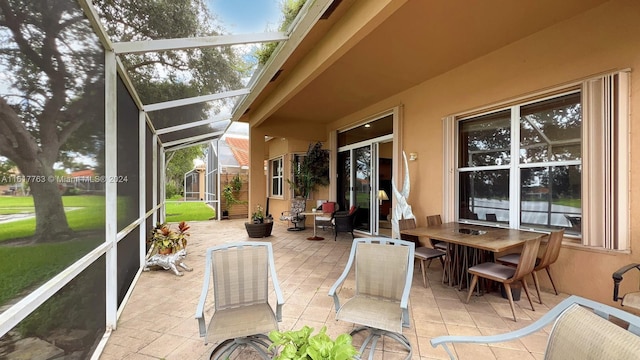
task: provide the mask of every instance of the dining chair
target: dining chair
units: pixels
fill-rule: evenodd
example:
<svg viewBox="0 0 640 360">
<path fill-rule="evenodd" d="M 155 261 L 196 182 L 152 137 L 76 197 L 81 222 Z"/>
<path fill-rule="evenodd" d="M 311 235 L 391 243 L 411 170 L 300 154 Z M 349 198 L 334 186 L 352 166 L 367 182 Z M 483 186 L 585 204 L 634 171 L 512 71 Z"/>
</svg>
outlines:
<svg viewBox="0 0 640 360">
<path fill-rule="evenodd" d="M 361 325 L 350 332 L 351 336 L 364 330 L 369 332 L 360 348 L 360 356 L 364 357 L 365 351 L 369 345 L 369 359 L 373 359 L 378 341 L 384 337 L 395 340 L 408 352 L 407 360 L 412 358 L 412 346 L 408 338 L 402 334 L 402 328 L 411 326 L 408 306 L 413 274 L 415 244 L 411 242 L 402 240 L 380 237 L 376 238 L 358 238 L 353 241 L 348 261 L 342 274 L 330 289 L 328 295 L 333 297 L 336 311 L 336 319 Z M 351 271 L 355 267 L 355 295 L 342 304 L 338 295 L 338 287 L 342 285 Z M 384 339 L 380 343 L 386 345 L 388 340 Z"/>
<path fill-rule="evenodd" d="M 517 321 L 511 288 L 511 284 L 519 281 L 524 289 L 532 309 L 535 312 L 524 277 L 533 271 L 540 242 L 540 238 L 536 238 L 525 242 L 517 267 L 510 266 L 491 262 L 485 262 L 474 266 L 468 269 L 468 273 L 473 275 L 467 296 L 466 302 L 468 304 L 479 277 L 498 282 L 503 284 L 508 299 L 510 304 L 514 320 Z"/>
<path fill-rule="evenodd" d="M 446 254 L 445 251 L 424 246 L 420 246 L 419 237 L 411 235 L 400 234 L 400 239 L 413 242 L 416 246 L 415 251 L 415 258 L 420 261 L 420 266 L 424 287 L 427 288 L 426 268 L 430 267 L 432 260 L 438 257 L 443 267 L 443 272 L 445 268 L 445 263 L 443 259 Z M 400 231 L 416 228 L 416 223 L 414 218 L 409 219 L 400 219 L 398 222 Z M 428 264 L 424 264 L 428 261 Z"/>
<path fill-rule="evenodd" d="M 554 231 L 549 233 L 547 246 L 542 256 L 537 258 L 535 266 L 533 270 L 532 275 L 540 304 L 543 304 L 541 296 L 539 278 L 538 280 L 537 271 L 546 270 L 555 294 L 558 295 L 558 292 L 554 283 L 550 270 L 550 266 L 555 263 L 559 255 L 564 234 L 564 230 Z M 520 258 L 520 254 L 509 254 L 496 259 L 497 262 L 508 265 L 517 266 Z"/>
<path fill-rule="evenodd" d="M 205 344 L 210 342 L 219 343 L 212 351 L 209 359 L 228 359 L 237 348 L 243 345 L 251 347 L 264 359 L 271 359 L 268 348 L 271 342 L 265 334 L 278 329 L 278 323 L 282 317 L 283 296 L 276 275 L 272 245 L 267 242 L 242 242 L 240 243 L 231 243 L 208 248 L 206 252 L 206 265 L 201 295 L 196 312 L 199 328 L 200 336 L 205 338 Z M 214 312 L 207 328 L 204 316 L 205 304 L 212 277 Z M 276 300 L 276 309 L 275 314 L 269 303 L 269 277 L 270 275 Z"/>
<path fill-rule="evenodd" d="M 442 220 L 440 214 L 436 214 L 438 215 L 430 215 L 426 217 L 427 221 L 427 224 L 429 227 L 442 224 Z M 435 249 L 439 249 L 447 252 L 448 246 L 449 245 L 445 242 L 433 239 L 429 239 L 431 243 L 431 244 Z"/>
</svg>

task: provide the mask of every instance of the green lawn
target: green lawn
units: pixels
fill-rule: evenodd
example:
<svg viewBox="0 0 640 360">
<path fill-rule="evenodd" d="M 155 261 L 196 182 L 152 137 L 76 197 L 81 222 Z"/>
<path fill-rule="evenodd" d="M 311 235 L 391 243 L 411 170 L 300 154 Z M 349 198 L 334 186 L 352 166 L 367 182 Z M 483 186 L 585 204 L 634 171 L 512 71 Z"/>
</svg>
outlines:
<svg viewBox="0 0 640 360">
<path fill-rule="evenodd" d="M 104 241 L 105 211 L 105 196 L 64 196 L 62 200 L 65 207 L 72 207 L 77 209 L 66 211 L 67 220 L 71 228 L 76 231 L 96 230 L 96 235 L 87 235 L 81 239 L 57 243 L 45 243 L 22 246 L 0 246 L 0 258 L 4 259 L 0 264 L 0 305 L 18 295 L 25 290 L 39 285 L 57 274 Z M 0 241 L 32 236 L 35 231 L 35 218 L 31 218 L 7 223 L 0 226 Z M 30 212 L 34 212 L 33 197 L 0 197 L 0 214 L 10 214 Z"/>
<path fill-rule="evenodd" d="M 104 228 L 105 220 L 105 200 L 104 196 L 83 195 L 81 196 L 62 196 L 64 207 L 78 207 L 81 209 L 70 210 L 66 212 L 68 223 L 72 230 L 76 231 L 80 231 Z M 30 218 L 7 223 L 0 227 L 0 241 L 31 236 L 35 233 L 35 218 Z M 23 212 L 28 211 L 33 212 L 33 201 L 32 197 L 0 197 L 0 209 L 6 212 L 3 214 Z"/>
<path fill-rule="evenodd" d="M 0 258 L 6 260 L 0 262 L 0 290 L 0 305 L 18 295 L 24 290 L 41 284 L 54 276 L 94 248 L 104 240 L 104 235 L 100 237 L 70 241 L 61 243 L 51 243 L 23 246 L 14 246 L 0 247 Z"/>
<path fill-rule="evenodd" d="M 166 202 L 166 222 L 195 221 L 201 221 L 208 220 L 215 216 L 215 211 L 204 203 L 202 202 L 184 202 Z"/>
<path fill-rule="evenodd" d="M 62 200 L 65 207 L 78 209 L 65 211 L 70 228 L 76 231 L 96 230 L 96 232 L 89 232 L 81 239 L 57 243 L 45 243 L 22 246 L 0 246 L 0 258 L 6 259 L 0 263 L 0 305 L 17 296 L 26 290 L 39 285 L 54 276 L 104 241 L 105 211 L 105 196 L 79 195 L 81 196 L 63 196 Z M 214 216 L 214 210 L 201 202 L 168 202 L 166 209 L 168 222 L 191 221 L 207 220 Z M 35 229 L 35 218 L 31 218 L 7 223 L 0 226 L 0 241 L 33 236 Z M 29 197 L 0 197 L 0 214 L 10 214 L 28 212 L 34 212 L 33 199 Z M 118 201 L 119 216 L 125 214 L 126 201 Z"/>
</svg>

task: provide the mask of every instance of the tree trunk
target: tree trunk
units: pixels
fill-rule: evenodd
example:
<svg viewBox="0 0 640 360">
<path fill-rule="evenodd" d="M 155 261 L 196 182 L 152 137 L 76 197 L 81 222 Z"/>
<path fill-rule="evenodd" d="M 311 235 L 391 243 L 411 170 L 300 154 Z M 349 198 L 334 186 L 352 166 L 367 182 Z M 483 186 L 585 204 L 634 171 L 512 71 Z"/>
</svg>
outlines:
<svg viewBox="0 0 640 360">
<path fill-rule="evenodd" d="M 62 238 L 67 238 L 71 233 L 67 220 L 62 201 L 62 197 L 55 179 L 52 181 L 53 169 L 42 165 L 38 166 L 26 166 L 22 167 L 18 164 L 27 181 L 34 201 L 36 221 L 35 240 L 37 243 L 56 241 Z"/>
</svg>

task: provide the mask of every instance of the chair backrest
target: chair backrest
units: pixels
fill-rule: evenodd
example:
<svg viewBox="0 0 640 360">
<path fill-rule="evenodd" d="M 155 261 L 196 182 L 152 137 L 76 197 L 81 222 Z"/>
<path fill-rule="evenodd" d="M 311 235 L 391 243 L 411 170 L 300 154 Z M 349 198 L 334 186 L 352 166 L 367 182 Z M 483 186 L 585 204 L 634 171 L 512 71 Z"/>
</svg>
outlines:
<svg viewBox="0 0 640 360">
<path fill-rule="evenodd" d="M 399 231 L 413 229 L 417 228 L 416 227 L 416 223 L 414 218 L 410 218 L 412 219 L 399 219 L 398 222 L 399 227 Z M 400 234 L 400 239 L 408 241 L 410 241 L 416 244 L 416 246 L 419 246 L 419 237 L 417 236 L 404 234 Z"/>
<path fill-rule="evenodd" d="M 549 360 L 562 359 L 576 359 L 585 360 L 614 359 L 618 360 L 627 359 L 637 359 L 640 352 L 640 337 L 597 315 L 592 311 L 575 304 L 564 311 L 556 321 L 550 334 L 544 358 Z"/>
<path fill-rule="evenodd" d="M 537 257 L 540 242 L 540 238 L 535 238 L 537 239 L 527 240 L 525 243 L 519 259 L 518 265 L 514 274 L 512 278 L 506 282 L 511 282 L 518 281 L 525 276 L 529 274 L 533 271 Z"/>
<path fill-rule="evenodd" d="M 564 232 L 564 228 L 563 230 L 555 231 L 550 233 L 546 249 L 542 256 L 540 261 L 535 268 L 536 270 L 543 269 L 554 263 L 558 258 L 562 243 Z"/>
<path fill-rule="evenodd" d="M 397 301 L 407 300 L 412 279 L 415 244 L 405 241 L 392 239 L 378 240 L 371 238 L 366 240 L 360 239 L 354 240 L 355 252 L 355 268 L 356 294 Z"/>
<path fill-rule="evenodd" d="M 438 215 L 430 215 L 426 217 L 428 226 L 440 225 L 442 224 L 442 220 L 440 214 L 436 214 Z"/>
<path fill-rule="evenodd" d="M 264 303 L 268 303 L 268 280 L 270 260 L 274 256 L 269 251 L 268 243 L 252 243 L 248 245 L 241 243 L 218 247 L 207 254 L 211 256 L 211 269 L 213 277 L 215 309 L 219 310 L 234 307 Z"/>
</svg>

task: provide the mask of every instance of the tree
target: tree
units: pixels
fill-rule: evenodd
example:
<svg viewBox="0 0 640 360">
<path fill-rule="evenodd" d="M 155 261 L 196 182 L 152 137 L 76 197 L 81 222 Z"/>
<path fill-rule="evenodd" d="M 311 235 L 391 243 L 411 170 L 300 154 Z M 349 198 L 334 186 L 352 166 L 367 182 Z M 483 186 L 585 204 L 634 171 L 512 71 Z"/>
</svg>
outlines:
<svg viewBox="0 0 640 360">
<path fill-rule="evenodd" d="M 194 146 L 192 147 L 184 148 L 168 153 L 166 160 L 166 196 L 170 198 L 173 194 L 170 193 L 171 189 L 177 189 L 179 191 L 182 187 L 184 179 L 184 174 L 193 169 L 195 159 L 201 159 L 204 153 L 205 146 Z"/>
<path fill-rule="evenodd" d="M 75 2 L 62 0 L 44 0 L 35 2 L 27 0 L 0 1 L 0 32 L 3 36 L 0 52 L 0 67 L 9 78 L 12 94 L 4 94 L 0 99 L 0 155 L 5 156 L 15 163 L 27 180 L 33 195 L 36 215 L 36 237 L 41 240 L 63 236 L 70 233 L 58 187 L 55 181 L 53 167 L 66 143 L 72 141 L 74 133 L 87 124 L 99 122 L 95 106 L 103 102 L 95 99 L 103 98 L 103 51 L 86 18 Z"/>
<path fill-rule="evenodd" d="M 75 0 L 5 0 L 0 2 L 0 71 L 7 76 L 0 88 L 11 92 L 0 96 L 0 155 L 12 160 L 27 178 L 34 198 L 36 218 L 36 241 L 59 238 L 70 234 L 59 190 L 54 180 L 54 164 L 76 154 L 88 153 L 99 154 L 104 153 L 104 51 L 90 24 Z M 146 103 L 168 100 L 238 88 L 240 77 L 232 63 L 238 60 L 231 47 L 167 52 L 124 56 L 122 60 L 141 98 Z M 209 23 L 211 18 L 201 0 L 169 1 L 139 0 L 122 2 L 104 0 L 94 2 L 113 41 L 125 41 L 210 35 L 217 34 Z M 179 114 L 197 120 L 207 117 L 211 105 L 201 104 Z M 174 110 L 158 117 L 175 116 Z"/>
</svg>

